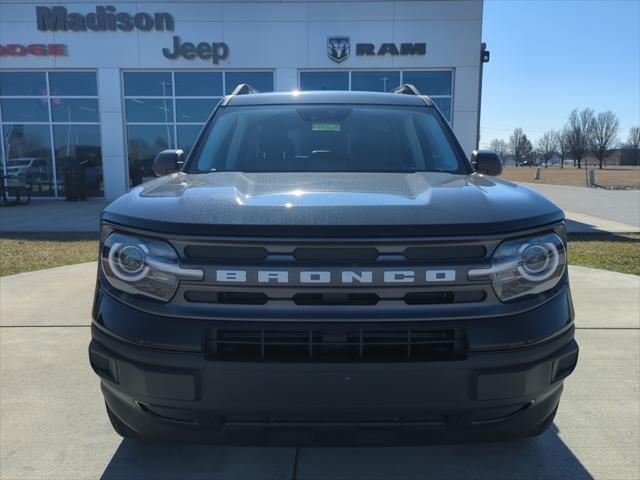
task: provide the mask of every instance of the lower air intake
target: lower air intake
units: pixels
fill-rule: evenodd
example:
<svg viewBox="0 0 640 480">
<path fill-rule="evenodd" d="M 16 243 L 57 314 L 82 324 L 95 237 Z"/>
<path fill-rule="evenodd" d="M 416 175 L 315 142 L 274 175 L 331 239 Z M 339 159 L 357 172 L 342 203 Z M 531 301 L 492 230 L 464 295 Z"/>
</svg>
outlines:
<svg viewBox="0 0 640 480">
<path fill-rule="evenodd" d="M 207 355 L 209 359 L 223 361 L 322 362 L 383 362 L 406 361 L 435 361 L 456 360 L 465 358 L 467 351 L 466 335 L 459 329 L 371 329 L 220 329 L 211 331 L 206 343 Z"/>
</svg>

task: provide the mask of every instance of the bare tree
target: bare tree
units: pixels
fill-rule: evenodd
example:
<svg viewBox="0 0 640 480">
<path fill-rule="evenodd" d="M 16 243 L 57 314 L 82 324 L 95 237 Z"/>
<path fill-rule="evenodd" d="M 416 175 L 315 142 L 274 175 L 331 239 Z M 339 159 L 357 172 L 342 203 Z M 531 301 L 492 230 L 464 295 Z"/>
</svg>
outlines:
<svg viewBox="0 0 640 480">
<path fill-rule="evenodd" d="M 581 169 L 581 161 L 592 145 L 594 114 L 592 109 L 587 108 L 579 112 L 576 108 L 570 114 L 567 123 L 567 127 L 569 131 L 569 143 L 570 149 L 577 163 L 577 167 Z"/>
<path fill-rule="evenodd" d="M 599 162 L 599 169 L 602 169 L 605 155 L 616 143 L 620 123 L 617 117 L 610 109 L 609 111 L 598 113 L 593 120 L 592 141 L 594 153 Z"/>
<path fill-rule="evenodd" d="M 640 141 L 640 127 L 636 126 L 630 129 L 627 140 L 626 145 L 632 152 L 633 158 L 633 164 L 637 166 L 639 163 Z"/>
<path fill-rule="evenodd" d="M 516 167 L 518 167 L 523 159 L 523 154 L 524 140 L 527 138 L 522 129 L 523 128 L 518 127 L 519 128 L 515 128 L 512 134 L 509 139 L 509 152 L 513 155 Z"/>
<path fill-rule="evenodd" d="M 556 133 L 556 142 L 561 158 L 561 168 L 565 167 L 564 166 L 564 161 L 566 156 L 570 151 L 570 133 L 567 127 L 565 127 L 560 131 Z"/>
<path fill-rule="evenodd" d="M 537 142 L 537 146 L 540 153 L 544 161 L 545 168 L 547 168 L 549 159 L 554 155 L 557 145 L 557 133 L 553 130 L 549 130 L 541 135 Z"/>
<path fill-rule="evenodd" d="M 491 141 L 490 145 L 490 149 L 496 153 L 502 158 L 506 157 L 506 156 L 508 152 L 508 148 L 507 144 L 504 140 L 500 139 L 495 139 Z"/>
<path fill-rule="evenodd" d="M 535 157 L 535 152 L 531 142 L 524 133 L 522 140 L 522 158 L 527 161 L 530 168 L 532 167 L 533 161 Z"/>
</svg>

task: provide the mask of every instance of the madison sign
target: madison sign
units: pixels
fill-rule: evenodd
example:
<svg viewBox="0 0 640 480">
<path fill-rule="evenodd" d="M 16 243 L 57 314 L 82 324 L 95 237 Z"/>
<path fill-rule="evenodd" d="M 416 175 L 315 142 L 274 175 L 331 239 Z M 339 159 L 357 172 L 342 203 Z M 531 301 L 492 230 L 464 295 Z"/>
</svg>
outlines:
<svg viewBox="0 0 640 480">
<path fill-rule="evenodd" d="M 125 12 L 117 12 L 114 6 L 106 6 L 97 6 L 94 12 L 86 14 L 70 12 L 64 7 L 60 6 L 49 7 L 43 6 L 36 6 L 37 29 L 41 31 L 103 31 L 131 31 L 135 29 L 143 31 L 174 31 L 175 25 L 173 17 L 168 13 L 151 13 L 139 12 L 133 15 Z"/>
</svg>

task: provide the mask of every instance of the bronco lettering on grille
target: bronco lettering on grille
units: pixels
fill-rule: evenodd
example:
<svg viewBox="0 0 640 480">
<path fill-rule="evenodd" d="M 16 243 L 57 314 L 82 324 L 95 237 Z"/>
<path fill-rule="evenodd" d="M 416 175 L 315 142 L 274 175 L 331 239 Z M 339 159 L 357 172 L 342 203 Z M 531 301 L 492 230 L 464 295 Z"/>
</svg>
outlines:
<svg viewBox="0 0 640 480">
<path fill-rule="evenodd" d="M 379 270 L 301 270 L 293 272 L 286 270 L 253 270 L 231 269 L 220 269 L 215 271 L 215 282 L 228 283 L 288 284 L 290 283 L 309 284 L 395 284 L 443 282 L 455 282 L 457 272 L 453 269 L 427 269 Z"/>
</svg>

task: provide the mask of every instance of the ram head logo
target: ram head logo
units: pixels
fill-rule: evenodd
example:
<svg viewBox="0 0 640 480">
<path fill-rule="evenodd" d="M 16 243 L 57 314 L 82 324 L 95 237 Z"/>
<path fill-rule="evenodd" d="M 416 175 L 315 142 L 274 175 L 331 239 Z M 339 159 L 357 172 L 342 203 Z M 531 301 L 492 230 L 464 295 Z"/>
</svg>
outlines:
<svg viewBox="0 0 640 480">
<path fill-rule="evenodd" d="M 348 58 L 350 53 L 350 38 L 343 36 L 334 36 L 332 37 L 328 37 L 327 41 L 328 53 L 329 58 L 334 61 L 339 63 Z"/>
</svg>

